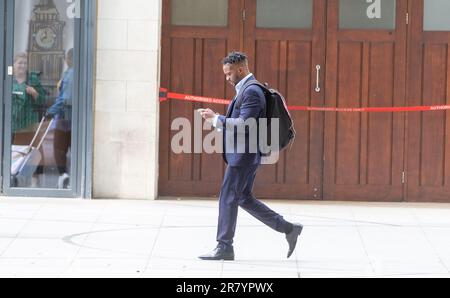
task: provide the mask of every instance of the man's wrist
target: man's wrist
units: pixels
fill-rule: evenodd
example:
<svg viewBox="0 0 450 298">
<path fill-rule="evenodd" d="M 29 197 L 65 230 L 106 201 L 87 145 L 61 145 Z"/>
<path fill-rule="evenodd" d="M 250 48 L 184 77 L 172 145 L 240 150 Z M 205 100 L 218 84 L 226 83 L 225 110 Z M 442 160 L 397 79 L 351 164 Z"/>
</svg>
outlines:
<svg viewBox="0 0 450 298">
<path fill-rule="evenodd" d="M 219 120 L 219 116 L 217 113 L 213 118 L 213 125 L 216 129 L 217 128 L 218 120 Z"/>
</svg>

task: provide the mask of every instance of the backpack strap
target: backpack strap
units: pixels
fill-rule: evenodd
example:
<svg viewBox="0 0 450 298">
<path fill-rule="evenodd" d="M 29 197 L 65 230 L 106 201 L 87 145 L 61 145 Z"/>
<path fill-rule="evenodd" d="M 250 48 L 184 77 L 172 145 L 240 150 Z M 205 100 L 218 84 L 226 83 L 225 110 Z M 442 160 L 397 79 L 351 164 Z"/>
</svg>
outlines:
<svg viewBox="0 0 450 298">
<path fill-rule="evenodd" d="M 250 80 L 242 87 L 237 97 L 235 107 L 240 108 L 242 105 L 244 97 L 243 96 L 245 91 L 250 87 L 255 85 L 261 87 L 264 93 L 266 93 L 267 89 L 268 88 L 257 80 Z"/>
</svg>

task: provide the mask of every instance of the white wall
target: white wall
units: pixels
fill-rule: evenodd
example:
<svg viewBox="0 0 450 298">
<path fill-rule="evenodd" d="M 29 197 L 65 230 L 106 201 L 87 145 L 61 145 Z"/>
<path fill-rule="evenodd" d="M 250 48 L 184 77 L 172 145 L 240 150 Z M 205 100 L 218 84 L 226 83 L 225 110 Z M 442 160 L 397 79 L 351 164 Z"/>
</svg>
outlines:
<svg viewBox="0 0 450 298">
<path fill-rule="evenodd" d="M 98 0 L 97 62 L 95 107 L 94 165 L 93 188 L 94 198 L 155 199 L 157 194 L 159 121 L 159 105 L 158 101 L 161 12 L 161 0 Z"/>
</svg>

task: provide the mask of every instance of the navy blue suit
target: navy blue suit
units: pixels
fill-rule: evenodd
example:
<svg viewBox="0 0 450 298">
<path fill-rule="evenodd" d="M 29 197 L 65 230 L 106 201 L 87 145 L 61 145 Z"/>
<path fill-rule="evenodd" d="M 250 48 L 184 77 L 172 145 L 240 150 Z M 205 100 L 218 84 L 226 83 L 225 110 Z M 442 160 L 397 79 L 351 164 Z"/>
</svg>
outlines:
<svg viewBox="0 0 450 298">
<path fill-rule="evenodd" d="M 224 160 L 228 165 L 225 175 L 220 195 L 219 218 L 217 240 L 219 244 L 228 247 L 232 247 L 237 222 L 238 208 L 239 206 L 248 212 L 253 216 L 271 228 L 281 233 L 286 233 L 289 223 L 284 220 L 283 217 L 273 211 L 253 196 L 253 188 L 257 171 L 261 164 L 261 152 L 253 153 L 247 150 L 248 148 L 250 129 L 245 129 L 246 149 L 245 153 L 236 152 L 236 150 L 229 152 L 225 146 Z M 243 130 L 232 129 L 243 125 L 244 121 L 254 118 L 257 121 L 265 116 L 266 103 L 264 94 L 260 87 L 252 85 L 246 88 L 242 88 L 237 96 L 230 105 L 226 116 L 219 116 L 218 119 L 224 128 L 224 132 L 225 144 L 227 138 L 234 137 L 240 132 L 242 134 Z M 256 79 L 252 76 L 246 82 Z"/>
<path fill-rule="evenodd" d="M 230 166 L 240 166 L 261 165 L 261 154 L 257 146 L 258 152 L 253 153 L 250 149 L 250 127 L 245 128 L 245 142 L 244 144 L 238 140 L 238 127 L 243 125 L 254 119 L 256 123 L 260 118 L 264 118 L 266 113 L 266 102 L 264 94 L 262 90 L 259 86 L 253 85 L 243 90 L 241 90 L 240 95 L 237 96 L 230 105 L 226 116 L 219 116 L 219 120 L 224 128 L 224 146 L 227 144 L 227 140 L 233 143 L 228 147 L 234 147 L 231 152 L 224 147 L 224 161 Z M 238 144 L 245 145 L 245 153 L 241 153 L 238 150 Z M 248 81 L 255 80 L 252 76 Z M 253 131 L 257 133 L 257 128 Z"/>
</svg>

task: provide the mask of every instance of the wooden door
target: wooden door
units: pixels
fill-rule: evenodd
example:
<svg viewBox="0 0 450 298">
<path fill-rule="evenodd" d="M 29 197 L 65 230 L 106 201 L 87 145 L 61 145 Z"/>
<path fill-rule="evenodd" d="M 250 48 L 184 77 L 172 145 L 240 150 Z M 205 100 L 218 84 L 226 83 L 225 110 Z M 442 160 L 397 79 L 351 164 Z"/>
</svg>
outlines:
<svg viewBox="0 0 450 298">
<path fill-rule="evenodd" d="M 382 0 L 382 6 L 376 7 L 376 1 L 369 3 L 365 1 L 341 0 L 328 0 L 328 7 L 326 99 L 326 107 L 380 107 L 403 106 L 405 102 L 406 52 L 406 22 L 407 0 Z M 324 200 L 403 201 L 403 185 L 402 177 L 404 161 L 403 153 L 404 147 L 404 115 L 391 113 L 368 114 L 350 113 L 326 113 L 325 125 Z"/>
<path fill-rule="evenodd" d="M 317 80 L 317 66 L 321 67 L 319 77 L 325 73 L 325 40 L 326 0 L 293 0 L 285 1 L 259 0 L 245 0 L 246 19 L 244 25 L 245 31 L 244 38 L 245 50 L 249 56 L 252 70 L 259 81 L 265 82 L 285 95 L 289 105 L 313 106 L 322 106 L 324 101 L 324 90 L 323 82 Z M 291 149 L 283 152 L 277 165 L 265 166 L 260 170 L 257 178 L 255 190 L 257 195 L 264 198 L 291 199 L 322 199 L 323 139 L 323 113 L 292 112 L 297 133 L 296 139 Z M 316 91 L 317 83 L 322 88 Z"/>
<path fill-rule="evenodd" d="M 410 2 L 409 50 L 407 92 L 408 105 L 450 105 L 450 56 L 449 52 L 450 36 L 450 6 L 448 1 L 431 1 L 415 0 Z M 434 111 L 432 112 L 412 113 L 408 114 L 407 123 L 408 138 L 407 147 L 407 167 L 406 171 L 407 189 L 407 201 L 418 201 L 422 202 L 435 201 L 450 202 L 450 111 Z"/>
<path fill-rule="evenodd" d="M 320 91 L 316 93 L 316 65 L 321 65 L 323 75 L 325 62 L 325 0 L 289 1 L 291 5 L 306 4 L 310 11 L 305 12 L 310 21 L 301 20 L 300 28 L 257 28 L 257 6 L 255 0 L 246 1 L 234 0 L 226 1 L 228 5 L 228 24 L 220 26 L 191 25 L 173 10 L 173 5 L 180 5 L 184 0 L 163 0 L 163 31 L 161 77 L 161 85 L 175 92 L 222 98 L 232 98 L 235 92 L 232 87 L 226 86 L 220 63 L 222 58 L 231 50 L 243 50 L 249 54 L 251 68 L 259 80 L 268 82 L 286 95 L 290 105 L 322 105 L 324 100 L 323 85 Z M 319 113 L 294 112 L 294 116 L 298 135 L 294 145 L 290 151 L 282 156 L 277 166 L 268 167 L 260 171 L 256 188 L 259 198 L 296 199 L 322 199 L 323 115 Z M 174 154 L 171 149 L 171 140 L 176 132 L 171 131 L 172 121 L 179 117 L 187 117 L 193 122 L 194 110 L 202 105 L 171 101 L 161 105 L 160 138 L 160 165 L 159 192 L 161 196 L 215 196 L 219 193 L 225 165 L 220 154 Z M 225 1 L 215 0 L 202 2 L 220 6 Z M 207 106 L 220 112 L 225 112 L 225 106 Z M 284 20 L 281 14 L 275 22 Z M 259 1 L 270 5 L 270 1 Z M 305 8 L 297 5 L 297 9 Z"/>
<path fill-rule="evenodd" d="M 220 98 L 233 98 L 233 90 L 226 87 L 221 61 L 229 51 L 240 48 L 242 0 L 214 0 L 200 1 L 178 0 L 163 0 L 163 20 L 161 70 L 161 85 L 175 92 Z M 220 154 L 175 154 L 171 149 L 172 137 L 178 132 L 171 130 L 172 121 L 180 117 L 187 118 L 192 125 L 192 133 L 194 129 L 194 110 L 202 107 L 202 105 L 176 101 L 171 101 L 161 104 L 160 137 L 160 162 L 159 195 L 164 196 L 197 196 L 202 197 L 218 195 L 224 171 L 224 163 Z M 204 105 L 222 113 L 226 112 L 226 107 L 219 105 Z M 192 152 L 195 152 L 194 143 L 192 141 Z"/>
</svg>

